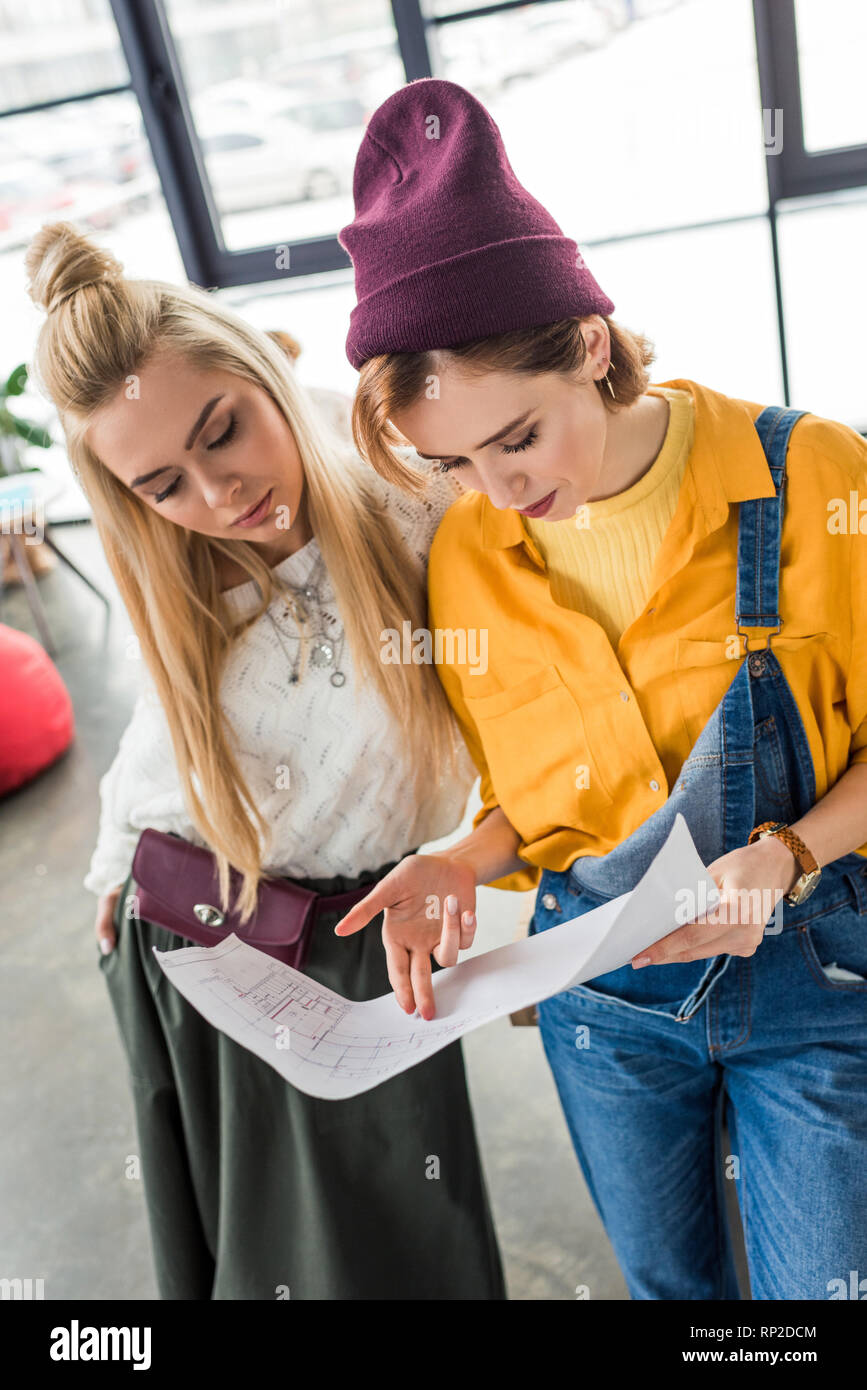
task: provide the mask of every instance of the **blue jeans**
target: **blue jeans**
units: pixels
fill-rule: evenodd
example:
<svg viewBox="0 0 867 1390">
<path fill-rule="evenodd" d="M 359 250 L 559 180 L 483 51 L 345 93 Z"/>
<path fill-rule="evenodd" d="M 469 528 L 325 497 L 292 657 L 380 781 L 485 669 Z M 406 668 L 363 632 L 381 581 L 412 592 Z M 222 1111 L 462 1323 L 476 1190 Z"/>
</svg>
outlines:
<svg viewBox="0 0 867 1390">
<path fill-rule="evenodd" d="M 862 1297 L 867 1295 L 867 869 L 866 865 L 845 875 L 828 873 L 801 909 L 791 909 L 778 935 L 767 932 L 755 955 L 614 971 L 545 1001 L 538 1007 L 541 1035 L 581 1167 L 634 1299 L 738 1299 L 722 1183 L 734 1181 L 742 1217 L 753 1299 L 828 1299 L 863 1279 Z M 597 898 L 578 887 L 570 874 L 543 872 L 531 933 L 597 906 Z M 734 1152 L 719 1163 L 719 1129 L 723 1106 Z M 546 910 L 541 899 L 550 892 L 558 906 Z M 862 980 L 833 978 L 842 969 Z"/>
<path fill-rule="evenodd" d="M 634 1299 L 738 1299 L 721 1183 L 736 1183 L 754 1299 L 823 1299 L 867 1292 L 867 862 L 854 851 L 825 866 L 816 890 L 800 905 L 787 905 L 769 922 L 755 955 L 612 971 L 538 1005 L 541 1032 L 578 1158 Z M 705 865 L 747 843 L 751 827 L 767 820 L 794 821 L 816 803 L 815 773 L 802 717 L 768 634 L 764 649 L 749 652 L 691 750 L 664 805 L 603 857 L 579 856 L 565 872 L 543 871 L 531 934 L 576 916 L 635 886 L 682 812 Z M 750 628 L 781 628 L 779 569 L 788 439 L 802 412 L 768 407 L 755 420 L 776 493 L 739 503 L 735 630 L 748 638 Z M 719 1170 L 717 1133 L 724 1109 L 734 1151 Z"/>
</svg>

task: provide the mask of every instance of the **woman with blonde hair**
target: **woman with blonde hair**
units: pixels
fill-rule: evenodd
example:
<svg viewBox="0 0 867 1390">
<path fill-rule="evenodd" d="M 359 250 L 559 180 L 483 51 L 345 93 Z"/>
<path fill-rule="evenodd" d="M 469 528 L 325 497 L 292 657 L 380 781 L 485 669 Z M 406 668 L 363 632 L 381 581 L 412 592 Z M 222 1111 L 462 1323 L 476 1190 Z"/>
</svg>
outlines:
<svg viewBox="0 0 867 1390">
<path fill-rule="evenodd" d="M 358 1097 L 333 1103 L 300 1093 L 263 1061 L 210 1026 L 167 981 L 153 954 L 194 943 L 125 909 L 135 898 L 131 861 L 143 828 L 178 835 L 215 856 L 224 912 L 234 878 L 241 922 L 252 920 L 262 882 L 285 877 L 314 892 L 321 907 L 305 969 L 313 979 L 353 999 L 372 998 L 389 990 L 382 949 L 375 936 L 349 953 L 331 932 L 341 903 L 419 845 L 448 834 L 461 818 L 472 774 L 456 744 L 450 712 L 430 666 L 382 664 L 379 634 L 406 618 L 425 622 L 424 570 L 430 537 L 456 489 L 439 485 L 422 512 L 364 468 L 351 449 L 324 425 L 294 375 L 286 348 L 197 287 L 126 278 L 115 258 L 63 222 L 42 227 L 25 254 L 30 295 L 48 313 L 35 350 L 36 378 L 59 412 L 72 466 L 92 505 L 94 521 L 134 630 L 149 680 L 102 783 L 99 837 L 84 885 L 97 894 L 101 964 L 128 1057 L 159 1292 L 170 1299 L 497 1299 L 505 1295 L 458 1044 Z"/>
<path fill-rule="evenodd" d="M 737 1299 L 738 1289 L 726 1222 L 725 1180 L 736 1183 L 754 1299 L 849 1297 L 848 1271 L 867 1268 L 867 574 L 867 550 L 849 501 L 867 488 L 867 445 L 853 429 L 832 420 L 731 398 L 686 378 L 650 385 L 651 343 L 611 319 L 614 308 L 571 239 L 516 179 L 490 113 L 462 86 L 434 79 L 410 83 L 371 116 L 355 170 L 356 219 L 340 234 L 354 261 L 358 293 L 346 349 L 361 375 L 353 414 L 358 449 L 383 476 L 423 496 L 425 479 L 394 446 L 407 440 L 469 486 L 443 519 L 430 553 L 429 588 L 432 626 L 487 631 L 488 669 L 479 675 L 457 653 L 438 670 L 480 773 L 483 805 L 471 835 L 449 851 L 456 911 L 472 911 L 477 884 L 538 891 L 531 933 L 544 931 L 634 889 L 681 813 L 722 896 L 711 914 L 685 883 L 683 924 L 634 961 L 539 1004 L 539 1025 L 580 1166 L 635 1299 Z M 389 942 L 391 979 L 404 1007 L 434 1014 L 427 951 L 452 964 L 459 943 L 424 918 L 430 866 L 407 858 L 345 917 L 341 932 L 351 936 L 374 912 L 400 910 L 400 929 Z M 724 1108 L 733 1148 L 722 1171 L 718 1125 Z M 748 331 L 749 306 L 738 302 L 734 267 L 732 304 Z"/>
</svg>

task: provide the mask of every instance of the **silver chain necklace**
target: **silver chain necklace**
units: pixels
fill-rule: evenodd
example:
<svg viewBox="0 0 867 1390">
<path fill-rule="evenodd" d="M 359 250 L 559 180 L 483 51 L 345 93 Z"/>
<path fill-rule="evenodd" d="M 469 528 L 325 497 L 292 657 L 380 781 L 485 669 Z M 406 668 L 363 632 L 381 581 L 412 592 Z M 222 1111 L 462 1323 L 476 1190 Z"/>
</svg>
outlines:
<svg viewBox="0 0 867 1390">
<path fill-rule="evenodd" d="M 340 659 L 345 639 L 345 631 L 341 625 L 338 633 L 328 632 L 326 625 L 335 621 L 323 613 L 324 604 L 322 596 L 323 580 L 319 577 L 325 565 L 320 554 L 306 582 L 299 586 L 282 581 L 294 596 L 289 605 L 284 603 L 283 613 L 294 617 L 299 626 L 306 624 L 310 616 L 309 605 L 313 605 L 318 620 L 310 652 L 310 660 L 313 667 L 324 668 L 334 665 L 330 677 L 332 686 L 339 687 L 345 685 L 346 677 L 340 666 Z M 293 660 L 289 655 L 278 625 L 268 608 L 267 614 L 290 665 L 290 684 L 298 683 L 302 643 L 301 635 L 292 635 L 292 639 L 298 643 L 298 650 Z"/>
</svg>

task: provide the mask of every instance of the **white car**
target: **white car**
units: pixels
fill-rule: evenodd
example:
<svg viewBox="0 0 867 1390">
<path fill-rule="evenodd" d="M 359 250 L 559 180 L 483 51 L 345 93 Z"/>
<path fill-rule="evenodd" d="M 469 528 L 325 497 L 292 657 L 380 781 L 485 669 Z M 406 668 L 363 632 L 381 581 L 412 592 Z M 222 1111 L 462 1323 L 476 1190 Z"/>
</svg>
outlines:
<svg viewBox="0 0 867 1390">
<path fill-rule="evenodd" d="M 220 212 L 235 212 L 289 202 L 333 196 L 350 189 L 356 154 L 363 135 L 365 111 L 353 98 L 303 98 L 290 92 L 279 93 L 282 109 L 276 111 L 273 91 L 254 108 L 251 100 L 241 100 L 236 87 L 233 99 L 220 100 L 210 92 L 192 102 L 193 115 L 211 187 Z"/>
</svg>

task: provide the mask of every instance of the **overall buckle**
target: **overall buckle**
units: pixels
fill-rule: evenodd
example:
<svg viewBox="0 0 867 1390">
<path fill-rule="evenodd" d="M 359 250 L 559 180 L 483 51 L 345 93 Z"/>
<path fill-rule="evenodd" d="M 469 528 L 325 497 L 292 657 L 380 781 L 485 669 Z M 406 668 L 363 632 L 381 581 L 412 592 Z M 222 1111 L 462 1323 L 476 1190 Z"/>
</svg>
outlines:
<svg viewBox="0 0 867 1390">
<path fill-rule="evenodd" d="M 738 637 L 743 637 L 744 642 L 743 653 L 744 657 L 753 651 L 759 650 L 759 648 L 750 648 L 748 642 L 749 637 L 753 634 L 752 630 L 742 630 L 738 624 L 736 628 Z M 782 627 L 782 623 L 779 621 L 774 629 L 766 633 L 764 641 L 764 650 L 770 650 L 771 637 L 778 635 Z"/>
</svg>

